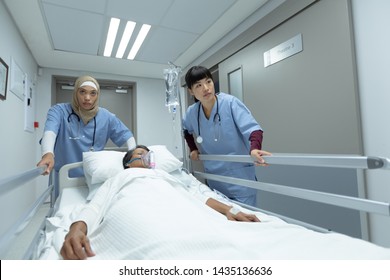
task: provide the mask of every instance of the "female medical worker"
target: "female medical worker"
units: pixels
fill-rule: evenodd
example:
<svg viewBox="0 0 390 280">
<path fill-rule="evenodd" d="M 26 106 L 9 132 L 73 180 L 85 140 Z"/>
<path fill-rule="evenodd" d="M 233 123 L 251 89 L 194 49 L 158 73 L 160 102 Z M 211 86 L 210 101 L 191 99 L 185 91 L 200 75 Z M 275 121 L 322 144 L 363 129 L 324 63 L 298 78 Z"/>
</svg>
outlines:
<svg viewBox="0 0 390 280">
<path fill-rule="evenodd" d="M 214 83 L 211 73 L 207 68 L 200 66 L 194 66 L 187 71 L 185 78 L 186 84 L 191 95 L 193 95 L 198 102 L 189 107 L 183 119 L 183 124 L 184 136 L 190 149 L 190 158 L 197 161 L 199 153 L 208 154 L 241 155 L 250 154 L 255 160 L 255 165 L 265 165 L 262 155 L 271 155 L 271 153 L 261 150 L 263 135 L 262 129 L 256 121 L 247 107 L 237 98 L 231 95 L 224 93 L 215 93 Z M 211 161 L 203 161 L 205 172 L 252 180 L 256 180 L 255 168 L 254 164 L 246 163 Z M 256 206 L 256 190 L 251 188 L 216 181 L 208 180 L 208 184 L 211 188 L 220 192 L 229 198 L 249 205 Z M 193 134 L 197 135 L 195 144 Z"/>
<path fill-rule="evenodd" d="M 48 112 L 43 135 L 41 141 L 42 159 L 38 162 L 37 166 L 47 165 L 44 175 L 49 174 L 54 167 L 56 174 L 64 164 L 82 161 L 82 153 L 88 151 L 98 151 L 103 150 L 109 138 L 119 147 L 126 143 L 129 150 L 133 149 L 136 145 L 132 132 L 112 113 L 106 109 L 98 106 L 100 91 L 100 85 L 93 77 L 87 76 L 81 76 L 76 80 L 74 90 L 72 102 L 57 104 L 50 108 Z M 83 176 L 83 172 L 81 168 L 70 173 L 69 176 L 74 177 Z M 58 176 L 56 176 L 56 186 L 58 186 Z"/>
</svg>

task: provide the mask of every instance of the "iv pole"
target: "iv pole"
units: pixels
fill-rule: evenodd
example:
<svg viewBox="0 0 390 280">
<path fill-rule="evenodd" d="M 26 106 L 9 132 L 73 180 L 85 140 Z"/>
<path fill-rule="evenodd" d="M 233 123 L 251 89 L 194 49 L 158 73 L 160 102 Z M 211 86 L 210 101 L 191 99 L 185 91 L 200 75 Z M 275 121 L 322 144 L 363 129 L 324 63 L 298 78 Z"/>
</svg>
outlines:
<svg viewBox="0 0 390 280">
<path fill-rule="evenodd" d="M 168 75 L 165 75 L 166 92 L 167 98 L 166 102 L 166 106 L 169 107 L 169 111 L 173 114 L 176 114 L 179 110 L 180 133 L 182 144 L 183 167 L 188 170 L 190 170 L 190 164 L 188 159 L 185 155 L 187 154 L 186 148 L 186 144 L 182 132 L 182 125 L 183 111 L 184 105 L 181 97 L 180 90 L 180 79 L 179 75 L 181 72 L 181 68 L 170 61 L 168 63 L 171 69 L 164 69 L 164 73 L 168 72 Z M 171 93 L 176 94 L 177 100 L 177 104 L 175 99 L 173 102 L 175 104 L 171 104 L 169 98 Z M 173 71 L 177 74 L 175 84 L 170 83 L 172 82 L 171 77 Z M 173 85 L 174 93 L 170 90 Z M 179 106 L 178 110 L 177 111 L 176 106 Z M 173 107 L 173 110 L 170 108 Z"/>
</svg>

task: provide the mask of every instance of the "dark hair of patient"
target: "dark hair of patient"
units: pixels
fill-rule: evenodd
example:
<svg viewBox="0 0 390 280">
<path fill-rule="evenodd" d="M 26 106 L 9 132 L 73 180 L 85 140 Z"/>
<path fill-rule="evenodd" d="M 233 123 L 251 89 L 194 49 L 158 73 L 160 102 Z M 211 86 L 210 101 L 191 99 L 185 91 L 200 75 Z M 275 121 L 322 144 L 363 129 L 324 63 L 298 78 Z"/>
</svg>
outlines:
<svg viewBox="0 0 390 280">
<path fill-rule="evenodd" d="M 130 161 L 132 157 L 135 150 L 139 148 L 143 149 L 149 152 L 150 151 L 147 146 L 142 145 L 138 145 L 133 149 L 128 151 L 123 158 L 122 162 L 123 164 L 124 169 L 130 168 L 126 165 L 129 161 Z"/>
</svg>

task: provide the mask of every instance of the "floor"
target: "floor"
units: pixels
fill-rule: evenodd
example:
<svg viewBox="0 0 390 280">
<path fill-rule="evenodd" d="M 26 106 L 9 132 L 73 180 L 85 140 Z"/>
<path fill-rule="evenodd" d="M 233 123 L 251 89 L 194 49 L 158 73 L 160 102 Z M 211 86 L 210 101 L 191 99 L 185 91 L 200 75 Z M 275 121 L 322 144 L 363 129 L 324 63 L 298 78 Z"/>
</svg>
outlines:
<svg viewBox="0 0 390 280">
<path fill-rule="evenodd" d="M 48 213 L 50 209 L 50 203 L 44 203 L 30 222 L 22 232 L 18 235 L 13 243 L 4 259 L 11 260 L 29 259 L 31 257 L 25 255 L 27 250 L 30 246 L 36 235 L 39 231 L 40 228 L 43 224 Z"/>
</svg>

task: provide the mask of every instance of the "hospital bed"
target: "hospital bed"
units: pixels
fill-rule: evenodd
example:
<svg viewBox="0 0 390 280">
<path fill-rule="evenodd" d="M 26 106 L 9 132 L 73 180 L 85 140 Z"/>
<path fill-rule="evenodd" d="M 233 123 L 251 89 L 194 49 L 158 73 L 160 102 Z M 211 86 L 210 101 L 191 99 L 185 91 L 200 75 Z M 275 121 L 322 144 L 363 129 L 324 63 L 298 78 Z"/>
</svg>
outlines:
<svg viewBox="0 0 390 280">
<path fill-rule="evenodd" d="M 206 188 L 205 194 L 242 211 L 256 214 L 260 218 L 261 223 L 228 222 L 225 217 L 204 205 L 192 201 L 185 195 L 179 199 L 172 193 L 173 202 L 167 198 L 154 201 L 152 205 L 142 209 L 136 208 L 127 210 L 135 215 L 146 212 L 148 222 L 143 223 L 143 219 L 131 220 L 131 226 L 142 233 L 137 242 L 137 248 L 125 254 L 112 252 L 113 243 L 105 246 L 95 243 L 100 240 L 97 234 L 91 238 L 91 245 L 103 254 L 96 255 L 108 259 L 287 259 L 390 259 L 390 248 L 384 248 L 356 238 L 334 232 L 293 219 L 230 201 Z M 151 170 L 143 170 L 141 175 L 134 170 L 128 171 L 132 173 L 130 180 L 121 166 L 124 152 L 110 151 L 85 153 L 83 162 L 66 165 L 60 171 L 60 195 L 53 205 L 51 213 L 29 247 L 29 254 L 24 257 L 35 259 L 60 259 L 59 251 L 70 224 L 83 206 L 88 203 L 102 186 L 112 185 L 115 189 L 119 181 L 124 187 L 132 185 L 136 190 L 139 184 L 138 193 L 134 193 L 133 207 L 142 207 L 155 196 L 161 199 L 164 195 L 164 190 L 160 193 L 155 189 L 146 195 L 142 193 L 146 182 L 138 180 L 147 176 L 145 172 L 155 172 Z M 196 178 L 182 169 L 182 162 L 173 156 L 164 146 L 157 145 L 149 147 L 156 153 L 156 169 L 164 180 L 171 180 L 201 187 L 201 183 L 197 178 L 210 179 L 239 184 L 257 189 L 354 209 L 366 212 L 390 216 L 390 203 L 306 190 L 285 186 L 245 180 L 198 172 L 194 172 Z M 385 158 L 352 156 L 325 156 L 321 155 L 305 156 L 284 154 L 265 157 L 268 164 L 278 164 L 338 167 L 360 169 L 389 169 L 389 160 Z M 245 156 L 201 155 L 201 160 L 220 160 L 244 162 L 251 162 L 251 157 Z M 174 219 L 182 222 L 166 223 L 166 212 L 186 208 L 185 203 L 194 204 L 190 212 L 176 211 Z M 70 170 L 83 166 L 86 176 L 82 178 L 72 178 L 68 176 Z M 119 227 L 123 230 L 126 225 L 116 225 L 111 222 L 111 227 Z M 116 239 L 127 236 L 116 235 Z M 163 182 L 156 181 L 160 186 Z M 147 236 L 144 241 L 141 236 Z M 187 224 L 184 220 L 192 221 Z"/>
</svg>

